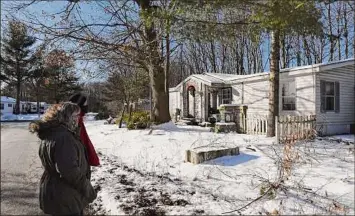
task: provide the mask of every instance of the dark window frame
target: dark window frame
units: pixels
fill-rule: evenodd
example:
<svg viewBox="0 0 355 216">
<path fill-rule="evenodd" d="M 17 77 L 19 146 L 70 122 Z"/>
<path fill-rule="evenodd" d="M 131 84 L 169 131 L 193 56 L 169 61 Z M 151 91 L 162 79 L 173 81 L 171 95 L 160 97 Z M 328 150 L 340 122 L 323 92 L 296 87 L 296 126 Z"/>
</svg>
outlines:
<svg viewBox="0 0 355 216">
<path fill-rule="evenodd" d="M 340 85 L 338 81 L 321 80 L 320 97 L 321 95 L 321 112 L 325 113 L 326 112 L 332 112 L 339 113 L 340 111 Z M 328 85 L 331 85 L 332 89 L 332 93 L 330 95 L 326 90 Z"/>
<path fill-rule="evenodd" d="M 224 88 L 220 88 L 219 93 L 218 91 L 219 102 L 220 104 L 218 105 L 225 104 L 231 104 L 232 102 L 232 87 L 226 87 Z M 227 101 L 227 103 L 223 103 L 226 101 Z"/>
<path fill-rule="evenodd" d="M 290 80 L 281 84 L 281 92 L 282 110 L 285 111 L 295 111 L 297 108 L 296 104 L 297 98 L 297 89 L 295 80 Z M 294 91 L 295 95 L 294 96 L 288 95 L 285 94 L 285 85 L 289 86 L 291 84 L 289 83 L 294 83 Z M 284 102 L 288 99 L 293 99 L 293 103 L 286 103 Z"/>
</svg>

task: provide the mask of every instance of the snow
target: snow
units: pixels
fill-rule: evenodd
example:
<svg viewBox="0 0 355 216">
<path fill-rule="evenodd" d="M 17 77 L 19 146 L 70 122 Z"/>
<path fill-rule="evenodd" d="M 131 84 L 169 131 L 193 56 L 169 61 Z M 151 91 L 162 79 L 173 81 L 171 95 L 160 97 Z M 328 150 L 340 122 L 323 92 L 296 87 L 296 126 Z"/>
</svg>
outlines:
<svg viewBox="0 0 355 216">
<path fill-rule="evenodd" d="M 354 143 L 355 137 L 355 135 L 353 134 L 346 134 L 344 135 L 339 135 L 333 136 L 333 138 L 338 139 L 344 141 L 346 141 Z"/>
<path fill-rule="evenodd" d="M 1 96 L 1 103 L 16 103 L 16 99 L 11 97 L 3 96 Z"/>
<path fill-rule="evenodd" d="M 203 214 L 217 215 L 240 208 L 260 196 L 260 191 L 267 181 L 273 182 L 277 180 L 278 170 L 276 164 L 277 154 L 282 154 L 283 150 L 282 145 L 273 144 L 275 138 L 267 138 L 261 135 L 249 135 L 233 133 L 222 134 L 210 132 L 208 128 L 193 126 L 176 126 L 171 122 L 156 126 L 152 129 L 142 130 L 129 130 L 112 125 L 104 125 L 104 121 L 91 121 L 85 123 L 90 137 L 100 155 L 101 166 L 93 168 L 92 181 L 98 191 L 98 198 L 91 206 L 91 211 L 97 214 L 116 215 L 145 213 L 153 211 L 155 215 L 162 211 L 169 215 L 180 215 Z M 267 214 L 276 210 L 281 214 L 329 214 L 329 210 L 338 211 L 338 214 L 354 214 L 354 146 L 328 140 L 317 140 L 313 142 L 306 142 L 300 143 L 295 147 L 300 159 L 292 169 L 292 176 L 284 183 L 289 189 L 284 191 L 280 191 L 272 197 L 267 196 L 240 211 L 241 214 Z M 240 155 L 222 157 L 196 165 L 184 162 L 184 155 L 186 150 L 206 146 L 214 147 L 233 146 L 239 147 Z M 347 207 L 346 211 L 342 213 L 342 207 Z"/>
<path fill-rule="evenodd" d="M 9 114 L 5 114 L 1 115 L 1 121 L 31 121 L 40 119 L 38 116 L 38 114 L 25 114 L 23 115 L 19 114 L 21 115 Z M 39 116 L 41 117 L 43 115 Z"/>
<path fill-rule="evenodd" d="M 158 129 L 168 131 L 176 131 L 180 129 L 171 121 L 170 122 L 158 125 L 152 126 L 153 129 Z"/>
<path fill-rule="evenodd" d="M 224 125 L 228 126 L 228 125 L 232 126 L 237 125 L 233 122 L 218 122 L 214 125 Z"/>
<path fill-rule="evenodd" d="M 97 113 L 90 112 L 86 113 L 86 115 L 84 116 L 84 120 L 87 121 L 94 121 L 97 114 L 98 116 L 98 113 Z"/>
</svg>

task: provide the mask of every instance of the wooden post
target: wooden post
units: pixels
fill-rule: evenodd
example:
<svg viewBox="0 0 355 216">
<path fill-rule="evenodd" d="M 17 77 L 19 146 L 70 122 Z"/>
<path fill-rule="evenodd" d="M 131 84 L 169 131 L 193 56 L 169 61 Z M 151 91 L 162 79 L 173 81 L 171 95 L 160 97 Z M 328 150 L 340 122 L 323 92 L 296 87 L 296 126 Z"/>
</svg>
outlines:
<svg viewBox="0 0 355 216">
<path fill-rule="evenodd" d="M 279 134 L 280 136 L 279 131 L 279 123 L 278 116 L 275 116 L 275 130 L 276 140 L 276 144 L 279 144 Z"/>
</svg>

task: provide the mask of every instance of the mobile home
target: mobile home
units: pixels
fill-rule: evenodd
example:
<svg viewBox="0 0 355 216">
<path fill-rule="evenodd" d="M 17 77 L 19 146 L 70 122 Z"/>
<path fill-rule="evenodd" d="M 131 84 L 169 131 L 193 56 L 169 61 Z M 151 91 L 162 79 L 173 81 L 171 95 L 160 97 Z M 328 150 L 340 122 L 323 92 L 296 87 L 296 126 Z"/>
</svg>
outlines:
<svg viewBox="0 0 355 216">
<path fill-rule="evenodd" d="M 346 59 L 348 60 L 292 68 L 282 69 L 280 73 L 279 94 L 279 115 L 317 115 L 317 125 L 321 126 L 319 132 L 325 135 L 348 133 L 354 130 L 355 120 L 355 86 L 354 82 L 355 78 L 355 59 Z M 184 117 L 191 117 L 201 121 L 207 121 L 211 114 L 215 113 L 218 107 L 223 104 L 235 104 L 247 106 L 247 111 L 248 115 L 267 115 L 268 109 L 269 73 L 265 72 L 261 73 L 248 75 L 236 75 L 217 73 L 210 73 L 191 75 L 183 81 L 177 86 L 169 89 L 170 107 L 171 115 L 177 109 L 181 110 L 180 115 Z"/>
</svg>

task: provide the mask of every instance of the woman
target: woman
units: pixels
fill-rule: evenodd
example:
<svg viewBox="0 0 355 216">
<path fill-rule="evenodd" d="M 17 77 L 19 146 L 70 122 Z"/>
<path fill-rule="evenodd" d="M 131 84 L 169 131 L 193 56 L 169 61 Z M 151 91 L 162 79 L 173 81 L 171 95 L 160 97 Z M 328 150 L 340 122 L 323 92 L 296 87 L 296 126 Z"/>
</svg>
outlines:
<svg viewBox="0 0 355 216">
<path fill-rule="evenodd" d="M 88 153 L 88 158 L 90 166 L 99 166 L 100 164 L 99 159 L 96 152 L 94 147 L 86 131 L 86 129 L 83 120 L 84 115 L 88 112 L 87 98 L 82 94 L 80 93 L 76 93 L 69 98 L 69 101 L 76 104 L 80 106 L 81 111 L 79 120 L 79 124 L 80 132 L 79 130 L 81 140 L 87 149 Z"/>
<path fill-rule="evenodd" d="M 93 202 L 97 195 L 89 180 L 90 171 L 90 167 L 88 163 L 86 150 L 80 139 L 76 134 L 78 127 L 78 122 L 80 114 L 80 107 L 70 102 L 64 103 L 51 106 L 46 112 L 41 120 L 30 124 L 30 131 L 37 134 L 41 141 L 40 145 L 39 154 L 44 170 L 40 183 L 40 207 L 46 214 L 57 215 L 83 215 L 83 210 L 89 203 Z"/>
</svg>

